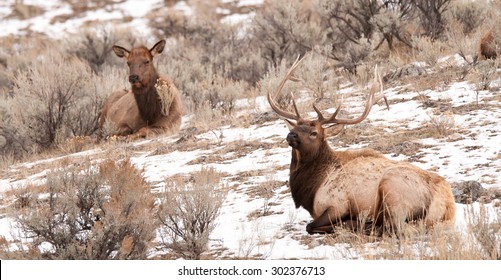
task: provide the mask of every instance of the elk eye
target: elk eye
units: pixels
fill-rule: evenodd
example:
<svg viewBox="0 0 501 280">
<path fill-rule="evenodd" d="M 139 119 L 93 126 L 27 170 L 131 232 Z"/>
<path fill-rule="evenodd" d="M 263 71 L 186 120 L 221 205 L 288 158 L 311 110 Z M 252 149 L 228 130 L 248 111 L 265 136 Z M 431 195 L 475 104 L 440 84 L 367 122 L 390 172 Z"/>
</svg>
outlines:
<svg viewBox="0 0 501 280">
<path fill-rule="evenodd" d="M 311 132 L 310 135 L 312 137 L 316 137 L 318 133 L 314 131 L 315 132 Z"/>
<path fill-rule="evenodd" d="M 151 62 L 148 60 L 143 62 L 144 65 L 147 65 Z"/>
</svg>

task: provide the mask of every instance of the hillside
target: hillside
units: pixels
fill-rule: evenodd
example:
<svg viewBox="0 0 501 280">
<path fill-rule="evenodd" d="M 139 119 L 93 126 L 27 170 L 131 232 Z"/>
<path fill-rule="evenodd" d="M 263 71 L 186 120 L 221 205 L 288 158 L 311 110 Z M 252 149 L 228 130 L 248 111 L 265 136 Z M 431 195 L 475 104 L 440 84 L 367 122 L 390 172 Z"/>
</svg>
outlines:
<svg viewBox="0 0 501 280">
<path fill-rule="evenodd" d="M 311 218 L 305 209 L 295 209 L 288 187 L 290 150 L 285 140 L 288 130 L 284 122 L 271 110 L 264 95 L 258 89 L 245 96 L 237 96 L 226 122 L 203 129 L 199 123 L 203 112 L 189 112 L 184 116 L 180 134 L 168 137 L 162 136 L 131 142 L 115 139 L 102 143 L 86 143 L 81 150 L 70 145 L 9 164 L 0 173 L 0 235 L 4 252 L 13 252 L 33 240 L 21 231 L 16 219 L 23 197 L 29 207 L 37 207 L 37 199 L 43 200 L 45 194 L 37 186 L 45 184 L 48 175 L 64 168 L 96 167 L 106 161 L 121 162 L 127 159 L 141 172 L 159 203 L 163 192 L 177 180 L 192 182 L 196 173 L 206 169 L 215 170 L 219 175 L 219 186 L 226 193 L 210 236 L 208 248 L 201 256 L 206 259 L 436 259 L 476 259 L 485 257 L 485 251 L 466 250 L 483 242 L 473 228 L 481 225 L 498 232 L 501 221 L 501 127 L 499 120 L 501 113 L 501 80 L 498 70 L 486 89 L 480 89 L 474 79 L 451 79 L 447 82 L 433 81 L 437 76 L 446 75 L 451 67 L 460 68 L 465 62 L 461 56 L 452 53 L 442 56 L 432 68 L 417 60 L 406 65 L 411 69 L 418 69 L 418 74 L 405 74 L 397 81 L 388 78 L 383 89 L 391 107 L 388 111 L 382 102 L 373 107 L 367 119 L 357 125 L 349 126 L 338 136 L 329 138 L 330 147 L 343 150 L 364 147 L 374 148 L 392 159 L 410 162 L 426 170 L 436 172 L 452 184 L 457 195 L 457 214 L 455 227 L 444 235 L 439 232 L 424 232 L 420 229 L 403 241 L 392 237 L 376 238 L 354 235 L 341 229 L 335 235 L 308 235 L 305 228 Z M 139 5 L 134 1 L 110 1 L 101 7 L 87 7 L 87 11 L 59 23 L 56 19 L 68 16 L 68 3 L 55 1 L 49 7 L 39 1 L 25 1 L 26 7 L 13 9 L 13 0 L 0 3 L 0 17 L 9 28 L 2 28 L 0 35 L 44 33 L 49 36 L 60 38 L 77 32 L 80 27 L 96 21 L 106 21 L 112 25 L 116 18 L 129 17 L 128 24 L 144 29 L 150 28 L 141 18 L 162 5 L 164 1 L 147 1 L 148 5 Z M 344 72 L 340 72 L 335 98 L 343 101 L 344 115 L 355 116 L 362 111 L 370 83 L 362 84 Z M 240 21 L 251 17 L 250 8 L 260 6 L 263 1 L 219 1 L 222 21 Z M 147 254 L 148 258 L 166 259 L 179 257 L 163 245 L 166 234 L 158 229 Z M 483 188 L 471 204 L 460 197 L 465 182 L 475 182 Z M 297 96 L 301 110 L 315 116 L 311 103 L 316 99 L 303 91 Z M 194 8 L 184 1 L 173 1 L 172 7 L 186 13 L 194 13 Z M 53 249 L 49 243 L 40 244 L 41 251 Z M 334 107 L 331 99 L 325 109 L 332 114 Z M 397 73 L 387 67 L 385 77 Z M 233 14 L 231 7 L 238 9 L 243 14 Z M 499 240 L 495 240 L 494 248 L 499 248 Z"/>
</svg>

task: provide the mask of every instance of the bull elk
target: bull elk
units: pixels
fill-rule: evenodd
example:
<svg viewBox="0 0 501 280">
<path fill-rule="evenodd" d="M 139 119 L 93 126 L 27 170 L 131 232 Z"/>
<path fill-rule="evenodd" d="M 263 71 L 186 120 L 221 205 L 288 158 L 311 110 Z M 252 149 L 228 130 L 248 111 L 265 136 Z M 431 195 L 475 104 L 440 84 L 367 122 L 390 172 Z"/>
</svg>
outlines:
<svg viewBox="0 0 501 280">
<path fill-rule="evenodd" d="M 344 126 L 359 123 L 365 119 L 373 106 L 379 99 L 384 98 L 381 79 L 376 69 L 375 83 L 379 77 L 380 94 L 375 96 L 376 86 L 371 90 L 363 113 L 355 119 L 337 117 L 341 104 L 331 117 L 325 117 L 313 103 L 313 108 L 319 117 L 315 120 L 302 119 L 293 98 L 294 113 L 281 109 L 274 100 L 281 91 L 287 80 L 297 80 L 291 75 L 301 62 L 298 57 L 281 81 L 274 93 L 268 92 L 267 96 L 270 106 L 277 114 L 285 119 L 290 130 L 286 140 L 292 148 L 289 183 L 291 192 L 296 208 L 301 206 L 309 212 L 313 219 L 306 227 L 307 233 L 332 233 L 337 225 L 344 225 L 350 228 L 364 217 L 368 218 L 371 229 L 382 228 L 395 233 L 399 231 L 404 222 L 422 220 L 428 228 L 441 221 L 452 221 L 455 216 L 455 204 L 450 185 L 441 177 L 433 173 L 421 169 L 409 163 L 390 160 L 380 153 L 368 148 L 339 151 L 332 149 L 327 142 L 326 128 L 334 129 L 332 135 L 340 133 Z"/>
<path fill-rule="evenodd" d="M 114 133 L 119 136 L 126 136 L 130 139 L 144 138 L 150 135 L 161 134 L 173 134 L 178 132 L 181 123 L 182 107 L 180 95 L 178 90 L 173 83 L 166 77 L 160 77 L 153 64 L 153 58 L 162 52 L 165 46 L 165 40 L 160 40 L 150 50 L 144 46 L 136 47 L 128 50 L 120 46 L 112 46 L 114 52 L 118 57 L 126 59 L 129 69 L 129 81 L 131 85 L 131 90 L 125 90 L 113 92 L 106 101 L 99 119 L 99 132 L 98 139 L 102 137 L 104 123 L 110 122 L 115 131 Z"/>
</svg>

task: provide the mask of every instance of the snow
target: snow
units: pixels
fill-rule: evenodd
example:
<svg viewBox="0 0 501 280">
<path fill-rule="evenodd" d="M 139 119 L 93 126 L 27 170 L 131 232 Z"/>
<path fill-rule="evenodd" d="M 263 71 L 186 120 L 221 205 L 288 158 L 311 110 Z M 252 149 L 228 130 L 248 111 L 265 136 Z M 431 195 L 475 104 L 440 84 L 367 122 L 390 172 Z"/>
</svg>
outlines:
<svg viewBox="0 0 501 280">
<path fill-rule="evenodd" d="M 150 149 L 132 153 L 131 162 L 139 168 L 144 168 L 144 175 L 154 186 L 161 187 L 170 176 L 188 174 L 206 167 L 212 167 L 230 177 L 236 177 L 242 172 L 254 171 L 256 175 L 231 183 L 233 188 L 229 191 L 217 221 L 217 226 L 211 236 L 210 249 L 225 248 L 222 257 L 247 258 L 254 257 L 266 259 L 341 259 L 347 256 L 354 259 L 363 258 L 345 244 L 324 245 L 320 236 L 309 237 L 304 228 L 311 218 L 305 209 L 296 209 L 285 184 L 274 191 L 273 196 L 266 201 L 263 197 L 255 199 L 248 196 L 244 191 L 270 179 L 286 183 L 288 179 L 288 165 L 290 161 L 290 149 L 284 140 L 288 131 L 283 121 L 278 120 L 245 127 L 226 126 L 214 131 L 196 135 L 197 141 L 208 141 L 207 149 L 179 150 L 160 155 L 152 155 Z M 501 126 L 498 121 L 501 114 L 499 100 L 492 99 L 497 93 L 490 92 L 476 92 L 471 84 L 459 82 L 451 84 L 445 91 L 427 91 L 430 100 L 446 100 L 454 107 L 478 102 L 483 106 L 492 105 L 488 110 L 480 109 L 469 113 L 453 115 L 463 139 L 449 142 L 447 138 L 422 139 L 420 143 L 431 147 L 423 150 L 421 161 L 413 163 L 424 169 L 431 169 L 452 182 L 471 180 L 480 181 L 485 188 L 501 188 Z M 133 26 L 146 26 L 145 15 L 164 2 L 160 0 L 151 1 L 131 0 L 113 6 L 113 10 L 98 10 L 85 13 L 82 17 L 71 19 L 63 23 L 51 24 L 50 20 L 55 16 L 71 13 L 70 7 L 57 1 L 25 0 L 24 3 L 43 7 L 46 12 L 29 20 L 6 19 L 14 0 L 7 0 L 0 3 L 0 17 L 2 21 L 0 36 L 12 34 L 23 34 L 23 30 L 27 27 L 54 37 L 60 37 L 78 31 L 82 22 L 93 20 L 119 20 L 125 16 L 134 16 Z M 389 100 L 397 100 L 388 112 L 384 106 L 376 105 L 365 122 L 384 127 L 389 133 L 398 128 L 412 129 L 421 127 L 429 121 L 432 108 L 425 108 L 415 99 L 417 93 L 409 91 L 400 94 L 397 88 L 389 88 L 384 91 Z M 42 170 L 21 178 L 20 174 L 36 166 L 49 165 L 64 158 L 77 158 L 94 157 L 98 162 L 101 148 L 54 158 L 14 165 L 9 168 L 8 176 L 0 179 L 0 193 L 2 201 L 6 201 L 5 193 L 15 188 L 42 183 L 50 169 Z M 227 145 L 246 142 L 273 143 L 277 146 L 272 149 L 259 148 L 240 157 L 225 157 L 219 162 L 190 164 L 200 157 L 219 153 Z M 253 100 L 241 100 L 236 104 L 241 113 L 270 111 L 265 97 L 260 96 Z M 0 219 L 0 235 L 11 241 L 14 223 L 12 218 L 3 215 Z M 457 204 L 456 230 L 464 230 L 467 224 L 466 205 Z M 141 141 L 130 144 L 140 148 L 155 142 L 170 145 L 177 141 L 177 136 Z M 254 14 L 244 15 L 228 15 L 223 20 L 231 24 L 248 20 Z M 260 210 L 267 206 L 272 215 L 249 219 L 250 213 Z M 193 11 L 184 0 L 173 7 L 190 15 Z M 240 1 L 240 5 L 260 5 L 263 1 Z M 342 92 L 349 93 L 355 90 L 348 86 Z M 303 238 L 311 238 L 309 245 L 302 241 Z M 473 204 L 474 209 L 479 209 L 479 204 Z M 406 160 L 401 154 L 397 159 Z M 274 202 L 272 206 L 265 205 L 270 202 Z M 353 111 L 361 109 L 353 106 Z M 473 150 L 466 147 L 477 147 Z"/>
<path fill-rule="evenodd" d="M 147 17 L 149 13 L 163 6 L 164 0 L 130 0 L 109 5 L 104 9 L 91 10 L 83 13 L 76 16 L 73 11 L 70 5 L 59 0 L 49 1 L 41 1 L 37 0 L 23 1 L 24 5 L 31 5 L 42 8 L 44 12 L 40 15 L 24 20 L 17 18 L 8 17 L 12 11 L 12 7 L 17 0 L 4 0 L 0 2 L 0 19 L 2 19 L 2 27 L 0 30 L 0 37 L 15 34 L 26 34 L 25 28 L 56 38 L 62 38 L 69 33 L 77 33 L 81 31 L 82 23 L 96 21 L 103 22 L 104 26 L 115 27 L 132 27 L 140 31 L 144 35 L 147 29 L 149 30 Z M 247 14 L 229 14 L 229 9 L 218 9 L 218 13 L 226 15 L 221 21 L 232 25 L 242 23 L 247 23 L 253 18 L 255 13 L 251 12 Z M 179 1 L 171 8 L 190 16 L 194 14 L 194 9 L 184 1 Z M 262 5 L 263 0 L 246 0 L 238 2 L 237 7 L 253 6 Z M 58 16 L 69 16 L 69 18 L 63 22 L 52 22 Z M 131 22 L 124 21 L 124 18 L 132 18 Z"/>
<path fill-rule="evenodd" d="M 241 23 L 249 24 L 248 23 L 254 18 L 255 14 L 254 12 L 247 14 L 233 14 L 225 16 L 221 21 L 222 22 L 231 25 L 235 25 Z"/>
<path fill-rule="evenodd" d="M 219 2 L 224 3 L 231 3 L 238 2 L 237 5 L 238 7 L 249 6 L 258 6 L 263 4 L 264 0 L 236 0 L 238 1 L 232 0 L 222 0 Z"/>
<path fill-rule="evenodd" d="M 226 248 L 222 256 L 242 258 L 257 256 L 267 259 L 337 259 L 345 257 L 360 258 L 356 252 L 349 251 L 344 244 L 308 246 L 302 243 L 297 236 L 307 235 L 304 228 L 311 219 L 308 213 L 302 208 L 296 209 L 285 184 L 280 188 L 274 191 L 274 195 L 266 202 L 264 198 L 252 199 L 243 191 L 269 179 L 286 182 L 288 178 L 288 165 L 290 161 L 290 150 L 283 139 L 287 133 L 287 129 L 283 121 L 277 120 L 259 125 L 252 125 L 245 128 L 228 126 L 219 128 L 217 133 L 211 132 L 196 135 L 198 141 L 211 141 L 210 149 L 180 150 L 160 155 L 151 155 L 149 151 L 137 152 L 131 158 L 132 164 L 144 169 L 144 176 L 157 187 L 162 186 L 167 178 L 177 174 L 189 174 L 204 167 L 212 167 L 230 177 L 237 176 L 242 172 L 255 171 L 256 176 L 234 183 L 236 188 L 229 192 L 217 221 L 218 225 L 211 236 L 211 248 Z M 432 147 L 426 150 L 422 161 L 413 163 L 425 169 L 438 167 L 437 172 L 450 181 L 475 180 L 480 181 L 486 187 L 500 187 L 501 178 L 499 172 L 493 172 L 501 166 L 496 156 L 500 151 L 501 135 L 497 133 L 489 133 L 488 130 L 499 132 L 499 126 L 496 120 L 501 112 L 499 108 L 493 110 L 479 112 L 483 119 L 492 120 L 491 124 L 478 130 L 478 135 L 474 138 L 467 138 L 454 142 L 448 142 L 444 139 L 425 139 L 421 142 Z M 382 106 L 376 105 L 366 121 L 376 124 L 388 125 L 410 121 L 416 125 L 426 121 L 425 111 L 414 100 L 393 104 L 389 112 Z M 254 141 L 259 142 L 277 143 L 279 147 L 272 150 L 257 149 L 240 157 L 209 163 L 189 164 L 194 160 L 202 156 L 216 154 L 227 145 Z M 19 180 L 4 178 L 0 181 L 0 191 L 5 191 L 18 185 L 23 185 L 32 180 L 41 180 L 47 171 Z M 466 228 L 465 205 L 458 204 L 456 227 L 461 229 Z M 260 210 L 269 202 L 274 202 L 268 211 L 274 214 L 249 220 L 248 214 Z M 175 137 L 163 137 L 153 140 L 147 140 L 134 143 L 136 147 L 146 146 L 153 141 L 158 141 L 167 145 L 178 139 Z M 30 162 L 11 167 L 18 170 L 49 162 L 57 159 L 50 159 L 42 161 Z M 67 157 L 89 156 L 100 151 L 96 149 Z M 479 150 L 469 151 L 463 147 L 481 145 Z M 401 98 L 388 89 L 388 99 Z M 463 126 L 474 126 L 474 120 L 460 122 Z M 0 235 L 5 234 L 6 228 L 1 227 Z M 453 86 L 444 96 L 455 90 L 456 86 Z M 487 167 L 477 167 L 489 163 Z M 255 106 L 260 108 L 259 101 Z M 6 223 L 0 221 L 0 226 Z M 278 167 L 277 171 L 270 172 Z"/>
<path fill-rule="evenodd" d="M 55 38 L 62 38 L 70 33 L 76 33 L 81 32 L 82 23 L 93 21 L 102 21 L 104 22 L 113 20 L 113 24 L 107 24 L 114 27 L 123 27 L 132 26 L 138 30 L 149 30 L 146 16 L 150 12 L 163 4 L 163 0 L 150 0 L 146 1 L 138 0 L 129 0 L 122 3 L 113 4 L 105 9 L 100 9 L 88 11 L 76 16 L 69 4 L 58 1 L 23 1 L 27 5 L 34 5 L 41 8 L 45 11 L 40 15 L 24 20 L 16 18 L 6 18 L 10 13 L 15 0 L 5 0 L 0 3 L 0 18 L 2 18 L 2 27 L 0 30 L 0 37 L 15 34 L 25 34 L 24 29 L 29 27 L 32 31 L 42 33 Z M 189 10 L 183 2 L 179 2 L 175 8 L 189 13 Z M 66 16 L 71 16 L 63 22 L 52 22 L 56 16 Z M 123 21 L 128 17 L 132 17 L 132 22 Z"/>
</svg>

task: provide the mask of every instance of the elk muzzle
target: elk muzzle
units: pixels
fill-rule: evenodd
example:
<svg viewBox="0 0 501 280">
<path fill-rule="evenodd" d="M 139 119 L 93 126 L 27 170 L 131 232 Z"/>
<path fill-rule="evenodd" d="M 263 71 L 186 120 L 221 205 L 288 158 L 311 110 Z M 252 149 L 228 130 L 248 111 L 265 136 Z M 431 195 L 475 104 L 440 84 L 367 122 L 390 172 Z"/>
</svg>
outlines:
<svg viewBox="0 0 501 280">
<path fill-rule="evenodd" d="M 301 143 L 299 139 L 298 134 L 294 132 L 290 132 L 287 136 L 286 139 L 290 147 L 291 146 L 293 148 L 297 148 L 300 144 Z"/>
<path fill-rule="evenodd" d="M 139 76 L 135 74 L 133 74 L 129 76 L 129 82 L 133 84 L 139 82 Z"/>
</svg>

